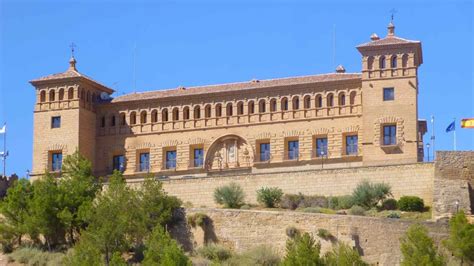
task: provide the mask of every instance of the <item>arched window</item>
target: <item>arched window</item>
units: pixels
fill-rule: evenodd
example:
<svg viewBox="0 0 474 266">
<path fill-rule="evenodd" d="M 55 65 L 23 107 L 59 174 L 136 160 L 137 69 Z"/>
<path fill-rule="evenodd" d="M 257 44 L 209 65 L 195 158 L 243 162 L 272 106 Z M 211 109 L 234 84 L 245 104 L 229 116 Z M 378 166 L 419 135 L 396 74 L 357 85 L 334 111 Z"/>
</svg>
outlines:
<svg viewBox="0 0 474 266">
<path fill-rule="evenodd" d="M 226 116 L 228 116 L 229 117 L 233 115 L 233 107 L 232 103 L 228 103 L 226 106 Z"/>
<path fill-rule="evenodd" d="M 322 97 L 321 95 L 317 95 L 316 98 L 316 107 L 318 108 L 322 108 L 323 106 L 322 101 Z"/>
<path fill-rule="evenodd" d="M 190 112 L 189 107 L 185 106 L 187 107 L 184 107 L 183 112 L 183 119 L 185 120 L 189 120 L 190 116 Z"/>
<path fill-rule="evenodd" d="M 334 104 L 334 97 L 332 93 L 330 93 L 329 95 L 328 93 L 327 100 L 327 105 L 328 107 L 332 107 Z"/>
<path fill-rule="evenodd" d="M 275 112 L 277 109 L 277 103 L 276 99 L 271 99 L 270 102 L 270 110 L 271 112 Z"/>
<path fill-rule="evenodd" d="M 281 110 L 283 111 L 287 111 L 288 109 L 288 100 L 285 96 L 283 99 L 282 97 L 281 104 Z"/>
<path fill-rule="evenodd" d="M 205 106 L 205 118 L 210 118 L 211 116 L 211 104 L 210 106 L 209 104 Z"/>
<path fill-rule="evenodd" d="M 338 99 L 339 103 L 338 101 L 339 106 L 345 106 L 345 94 L 341 92 L 342 93 L 339 93 Z"/>
<path fill-rule="evenodd" d="M 142 111 L 140 114 L 140 123 L 142 124 L 146 124 L 147 122 L 147 113 L 146 111 Z"/>
<path fill-rule="evenodd" d="M 386 67 L 386 60 L 385 56 L 381 56 L 379 60 L 379 68 L 381 69 L 385 69 Z"/>
<path fill-rule="evenodd" d="M 175 107 L 172 112 L 173 120 L 174 121 L 178 121 L 179 119 L 179 109 L 176 107 Z"/>
<path fill-rule="evenodd" d="M 162 122 L 168 122 L 169 118 L 168 112 L 168 108 L 167 110 L 166 108 L 162 110 Z"/>
<path fill-rule="evenodd" d="M 124 113 L 120 113 L 120 124 L 121 126 L 125 126 L 126 124 L 126 114 Z"/>
<path fill-rule="evenodd" d="M 367 60 L 368 69 L 371 70 L 373 69 L 374 58 L 373 56 L 369 56 Z"/>
<path fill-rule="evenodd" d="M 111 127 L 115 127 L 116 125 L 116 119 L 115 115 L 112 115 L 110 121 L 110 125 Z"/>
<path fill-rule="evenodd" d="M 243 102 L 238 102 L 237 105 L 237 114 L 239 115 L 243 115 L 244 111 L 244 106 Z"/>
<path fill-rule="evenodd" d="M 157 110 L 153 110 L 151 113 L 151 122 L 154 123 L 158 122 L 158 112 Z"/>
<path fill-rule="evenodd" d="M 59 99 L 60 101 L 64 100 L 64 89 L 60 89 L 59 92 Z"/>
<path fill-rule="evenodd" d="M 106 125 L 106 120 L 105 116 L 102 116 L 101 119 L 101 126 L 103 129 Z"/>
<path fill-rule="evenodd" d="M 70 100 L 74 98 L 74 90 L 72 87 L 68 89 L 68 99 Z"/>
<path fill-rule="evenodd" d="M 216 104 L 215 109 L 216 118 L 217 117 L 221 117 L 222 115 L 222 105 L 220 104 Z"/>
<path fill-rule="evenodd" d="M 356 92 L 354 91 L 353 90 L 350 94 L 350 105 L 354 105 L 355 103 Z"/>
<path fill-rule="evenodd" d="M 299 108 L 299 98 L 300 97 L 296 96 L 292 99 L 292 109 L 294 110 L 298 110 Z"/>
<path fill-rule="evenodd" d="M 131 112 L 130 115 L 130 125 L 135 125 L 136 123 L 136 112 Z"/>
<path fill-rule="evenodd" d="M 86 102 L 91 102 L 91 96 L 89 91 L 87 91 L 86 96 Z"/>
<path fill-rule="evenodd" d="M 85 92 L 82 88 L 81 91 L 81 98 L 82 100 L 86 100 L 85 96 Z"/>
<path fill-rule="evenodd" d="M 43 89 L 40 93 L 40 102 L 45 102 L 46 100 L 46 93 Z"/>
<path fill-rule="evenodd" d="M 402 67 L 405 68 L 408 66 L 408 55 L 406 54 L 405 53 L 402 57 Z"/>
<path fill-rule="evenodd" d="M 255 110 L 255 105 L 254 101 L 249 101 L 248 104 L 248 114 L 254 114 Z"/>
<path fill-rule="evenodd" d="M 49 101 L 55 101 L 55 91 L 54 90 L 50 90 L 49 95 Z"/>
<path fill-rule="evenodd" d="M 200 106 L 198 105 L 194 107 L 194 119 L 200 119 L 201 115 L 201 113 Z"/>
<path fill-rule="evenodd" d="M 92 93 L 92 97 L 91 101 L 94 103 L 98 102 L 98 97 L 96 93 L 94 93 L 96 92 Z"/>
<path fill-rule="evenodd" d="M 391 68 L 397 68 L 397 56 L 395 55 L 393 55 L 391 59 Z"/>
<path fill-rule="evenodd" d="M 259 113 L 265 113 L 266 111 L 266 101 L 263 99 L 262 98 L 259 102 Z"/>
<path fill-rule="evenodd" d="M 311 97 L 308 95 L 307 94 L 304 98 L 304 109 L 308 109 L 311 108 Z"/>
</svg>

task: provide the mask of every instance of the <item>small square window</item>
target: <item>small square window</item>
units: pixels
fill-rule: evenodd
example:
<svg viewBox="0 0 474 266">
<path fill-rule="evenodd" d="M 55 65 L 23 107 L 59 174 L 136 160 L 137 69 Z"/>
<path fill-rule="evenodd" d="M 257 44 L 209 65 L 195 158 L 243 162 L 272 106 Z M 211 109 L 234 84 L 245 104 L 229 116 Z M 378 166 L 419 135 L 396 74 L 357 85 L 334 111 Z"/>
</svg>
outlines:
<svg viewBox="0 0 474 266">
<path fill-rule="evenodd" d="M 386 101 L 393 101 L 394 99 L 394 88 L 384 88 L 383 91 L 383 100 Z"/>
<path fill-rule="evenodd" d="M 53 118 L 52 116 L 51 123 L 51 128 L 60 128 L 61 126 L 61 117 L 59 116 L 54 116 Z"/>
</svg>

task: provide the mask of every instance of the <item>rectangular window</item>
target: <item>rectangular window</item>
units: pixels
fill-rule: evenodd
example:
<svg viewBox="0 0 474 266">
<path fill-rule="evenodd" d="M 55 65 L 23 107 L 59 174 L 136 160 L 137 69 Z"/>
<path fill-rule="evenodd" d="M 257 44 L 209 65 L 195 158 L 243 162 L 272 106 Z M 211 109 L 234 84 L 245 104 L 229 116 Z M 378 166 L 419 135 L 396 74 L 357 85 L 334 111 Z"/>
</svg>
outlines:
<svg viewBox="0 0 474 266">
<path fill-rule="evenodd" d="M 270 159 L 270 143 L 260 143 L 260 161 L 262 162 L 269 161 Z"/>
<path fill-rule="evenodd" d="M 125 159 L 124 155 L 117 155 L 113 157 L 113 170 L 117 170 L 121 172 L 123 172 L 125 169 Z"/>
<path fill-rule="evenodd" d="M 148 152 L 144 153 L 140 153 L 139 158 L 139 171 L 143 172 L 148 171 L 149 171 L 149 159 L 150 157 Z"/>
<path fill-rule="evenodd" d="M 388 126 L 383 126 L 383 145 L 396 145 L 396 125 L 386 125 Z"/>
<path fill-rule="evenodd" d="M 61 117 L 59 116 L 54 116 L 53 118 L 52 116 L 51 123 L 51 128 L 60 128 L 61 126 Z"/>
<path fill-rule="evenodd" d="M 299 156 L 299 141 L 288 141 L 288 159 L 291 160 L 297 160 Z"/>
<path fill-rule="evenodd" d="M 166 160 L 165 165 L 166 169 L 175 169 L 176 167 L 176 156 L 177 158 L 176 150 L 171 150 L 173 151 L 166 151 Z"/>
<path fill-rule="evenodd" d="M 327 156 L 327 152 L 328 144 L 327 138 L 316 138 L 316 157 L 322 157 Z"/>
<path fill-rule="evenodd" d="M 394 99 L 394 88 L 384 88 L 383 91 L 383 100 L 386 101 L 393 101 Z"/>
<path fill-rule="evenodd" d="M 62 153 L 60 152 L 55 152 L 51 154 L 51 169 L 53 172 L 60 171 L 62 167 Z"/>
<path fill-rule="evenodd" d="M 195 148 L 194 151 L 194 161 L 193 163 L 194 167 L 202 167 L 203 165 L 203 149 L 201 148 Z"/>
<path fill-rule="evenodd" d="M 346 136 L 346 155 L 357 155 L 358 151 L 358 136 L 356 135 L 348 135 L 350 136 Z"/>
</svg>

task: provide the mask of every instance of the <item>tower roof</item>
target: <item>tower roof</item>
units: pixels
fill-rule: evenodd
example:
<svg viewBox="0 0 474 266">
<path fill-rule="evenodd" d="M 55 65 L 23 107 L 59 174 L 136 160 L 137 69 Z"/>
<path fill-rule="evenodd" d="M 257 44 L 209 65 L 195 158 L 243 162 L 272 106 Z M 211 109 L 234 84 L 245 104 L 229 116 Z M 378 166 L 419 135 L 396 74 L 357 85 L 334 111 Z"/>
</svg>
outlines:
<svg viewBox="0 0 474 266">
<path fill-rule="evenodd" d="M 73 79 L 79 79 L 95 84 L 99 89 L 108 93 L 113 93 L 114 90 L 104 85 L 85 75 L 76 70 L 76 59 L 72 56 L 69 61 L 69 68 L 64 72 L 49 75 L 34 79 L 28 82 L 34 85 L 38 85 L 55 82 L 64 80 Z"/>
</svg>

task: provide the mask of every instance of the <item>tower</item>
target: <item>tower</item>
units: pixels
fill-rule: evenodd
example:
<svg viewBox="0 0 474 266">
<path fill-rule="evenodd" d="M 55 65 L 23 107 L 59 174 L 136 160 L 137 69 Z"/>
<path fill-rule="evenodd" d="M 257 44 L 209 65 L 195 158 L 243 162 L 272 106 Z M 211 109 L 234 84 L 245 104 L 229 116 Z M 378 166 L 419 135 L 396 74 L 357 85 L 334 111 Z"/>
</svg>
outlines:
<svg viewBox="0 0 474 266">
<path fill-rule="evenodd" d="M 36 101 L 34 110 L 33 167 L 31 175 L 33 179 L 47 171 L 52 172 L 60 172 L 63 157 L 73 153 L 77 150 L 93 163 L 95 159 L 96 118 L 95 107 L 105 95 L 113 94 L 113 90 L 78 72 L 76 66 L 76 60 L 73 55 L 69 61 L 69 68 L 64 72 L 50 75 L 30 81 L 36 90 Z"/>
<path fill-rule="evenodd" d="M 404 39 L 396 36 L 394 23 L 390 22 L 388 26 L 388 32 L 386 37 L 381 39 L 376 34 L 372 34 L 370 42 L 357 46 L 358 51 L 362 54 L 362 78 L 363 112 L 362 121 L 364 130 L 362 138 L 362 150 L 364 158 L 364 164 L 371 165 L 390 162 L 394 164 L 403 163 L 412 163 L 422 160 L 422 136 L 424 132 L 419 131 L 418 110 L 417 96 L 418 92 L 418 68 L 422 63 L 422 55 L 421 42 Z"/>
</svg>

